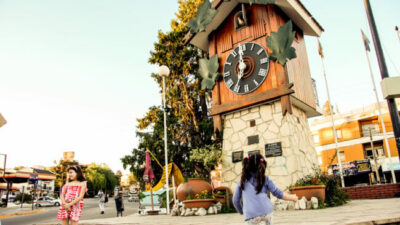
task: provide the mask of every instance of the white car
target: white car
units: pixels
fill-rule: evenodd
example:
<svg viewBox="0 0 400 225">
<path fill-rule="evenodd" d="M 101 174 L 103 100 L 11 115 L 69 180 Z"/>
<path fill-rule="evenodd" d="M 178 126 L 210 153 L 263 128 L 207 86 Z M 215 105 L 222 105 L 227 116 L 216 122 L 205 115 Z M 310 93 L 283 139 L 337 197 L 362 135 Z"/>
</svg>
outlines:
<svg viewBox="0 0 400 225">
<path fill-rule="evenodd" d="M 16 195 L 11 193 L 10 193 L 8 197 L 8 201 L 10 202 L 14 202 L 15 200 Z M 6 199 L 6 194 L 4 194 L 1 199 L 4 203 Z"/>
<path fill-rule="evenodd" d="M 59 206 L 61 205 L 61 201 L 60 199 L 56 199 L 52 197 L 46 196 L 42 197 L 40 197 L 36 200 L 34 200 L 34 204 L 39 207 L 46 206 Z"/>
</svg>

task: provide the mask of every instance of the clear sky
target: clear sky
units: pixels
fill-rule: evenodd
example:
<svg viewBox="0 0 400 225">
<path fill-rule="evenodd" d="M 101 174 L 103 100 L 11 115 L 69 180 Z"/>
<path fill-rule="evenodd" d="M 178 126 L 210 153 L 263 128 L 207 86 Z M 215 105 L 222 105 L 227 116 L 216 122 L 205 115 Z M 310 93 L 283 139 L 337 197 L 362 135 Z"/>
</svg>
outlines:
<svg viewBox="0 0 400 225">
<path fill-rule="evenodd" d="M 40 165 L 49 166 L 61 158 L 64 151 L 75 151 L 76 159 L 82 163 L 107 163 L 113 170 L 122 169 L 120 158 L 129 153 L 137 145 L 138 141 L 135 135 L 136 118 L 143 116 L 150 106 L 160 103 L 161 97 L 155 82 L 150 77 L 151 72 L 155 72 L 158 67 L 148 64 L 149 52 L 157 38 L 157 30 L 167 31 L 178 5 L 176 0 L 149 0 L 145 1 L 123 0 L 42 0 L 38 1 L 24 0 L 1 0 L 0 5 L 0 111 L 9 123 L 0 129 L 0 153 L 8 153 L 8 167 Z M 327 73 L 333 103 L 338 105 L 341 111 L 359 107 L 374 102 L 374 98 L 365 55 L 360 34 L 361 27 L 370 38 L 362 0 L 338 0 L 334 1 L 305 0 L 301 1 L 326 30 L 320 39 L 324 48 Z M 394 30 L 395 25 L 400 25 L 400 0 L 371 0 L 380 36 L 385 48 L 386 60 L 391 76 L 398 76 L 400 68 L 400 43 Z M 308 37 L 306 41 L 312 76 L 316 79 L 321 103 L 327 101 L 320 60 L 317 51 L 317 43 L 315 37 Z M 371 54 L 376 80 L 380 80 L 375 56 Z"/>
</svg>

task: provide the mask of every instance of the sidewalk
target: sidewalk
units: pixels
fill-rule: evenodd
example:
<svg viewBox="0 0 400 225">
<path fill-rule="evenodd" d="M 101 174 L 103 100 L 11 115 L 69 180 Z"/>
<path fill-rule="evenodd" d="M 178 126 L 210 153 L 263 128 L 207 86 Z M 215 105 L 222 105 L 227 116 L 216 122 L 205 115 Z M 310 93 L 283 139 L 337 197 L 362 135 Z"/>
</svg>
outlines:
<svg viewBox="0 0 400 225">
<path fill-rule="evenodd" d="M 279 225 L 355 225 L 384 224 L 390 222 L 400 222 L 400 199 L 393 198 L 391 199 L 364 200 L 354 200 L 343 206 L 331 208 L 316 210 L 290 211 L 274 211 L 274 224 Z M 154 216 L 146 216 L 132 215 L 120 218 L 114 218 L 80 221 L 81 225 L 119 224 L 128 225 L 157 224 L 196 224 L 209 225 L 244 224 L 243 217 L 238 214 L 222 214 L 218 215 L 182 217 L 162 215 Z M 372 223 L 369 221 L 382 221 L 379 223 Z"/>
<path fill-rule="evenodd" d="M 42 209 L 34 208 L 34 210 L 33 211 L 31 205 L 27 204 L 24 204 L 22 209 L 20 206 L 21 205 L 10 205 L 9 203 L 9 207 L 5 208 L 0 208 L 0 219 L 3 219 L 12 217 L 17 216 L 34 214 L 43 212 L 46 210 Z"/>
</svg>

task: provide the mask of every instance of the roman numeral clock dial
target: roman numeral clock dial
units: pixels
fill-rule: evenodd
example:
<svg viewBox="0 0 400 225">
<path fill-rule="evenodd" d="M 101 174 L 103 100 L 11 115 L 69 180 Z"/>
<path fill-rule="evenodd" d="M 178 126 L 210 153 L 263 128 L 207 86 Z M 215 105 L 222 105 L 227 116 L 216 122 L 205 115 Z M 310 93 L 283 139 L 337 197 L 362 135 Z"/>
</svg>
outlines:
<svg viewBox="0 0 400 225">
<path fill-rule="evenodd" d="M 223 70 L 223 78 L 226 85 L 232 92 L 243 95 L 250 93 L 256 90 L 264 81 L 267 76 L 269 69 L 269 60 L 268 55 L 265 49 L 260 45 L 256 43 L 251 42 L 247 42 L 238 46 L 230 53 L 225 62 Z"/>
</svg>

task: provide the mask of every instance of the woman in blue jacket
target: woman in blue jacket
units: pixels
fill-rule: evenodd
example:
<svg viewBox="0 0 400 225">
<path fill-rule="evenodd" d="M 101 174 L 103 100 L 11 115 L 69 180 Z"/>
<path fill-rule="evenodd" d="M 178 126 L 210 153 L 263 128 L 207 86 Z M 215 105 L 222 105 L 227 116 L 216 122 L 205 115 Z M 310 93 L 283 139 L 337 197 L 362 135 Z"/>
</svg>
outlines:
<svg viewBox="0 0 400 225">
<path fill-rule="evenodd" d="M 272 225 L 272 213 L 274 208 L 267 194 L 267 191 L 271 192 L 276 198 L 293 201 L 298 201 L 298 196 L 285 193 L 275 186 L 271 179 L 265 175 L 266 162 L 261 154 L 255 154 L 245 158 L 242 163 L 242 174 L 241 179 L 237 186 L 236 190 L 233 197 L 233 202 L 236 209 L 240 214 L 244 214 L 246 224 L 268 225 Z"/>
</svg>

